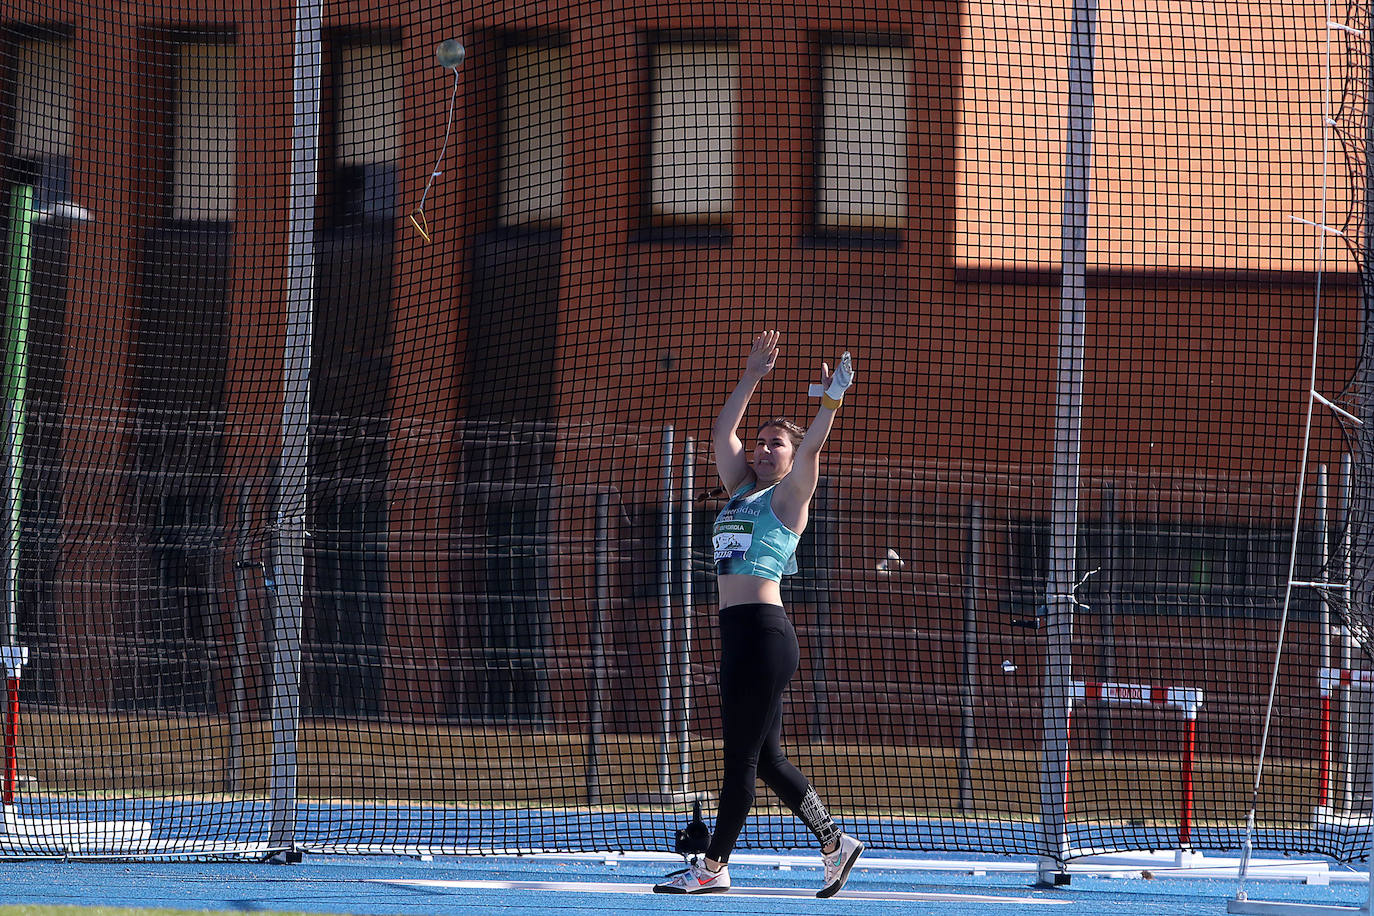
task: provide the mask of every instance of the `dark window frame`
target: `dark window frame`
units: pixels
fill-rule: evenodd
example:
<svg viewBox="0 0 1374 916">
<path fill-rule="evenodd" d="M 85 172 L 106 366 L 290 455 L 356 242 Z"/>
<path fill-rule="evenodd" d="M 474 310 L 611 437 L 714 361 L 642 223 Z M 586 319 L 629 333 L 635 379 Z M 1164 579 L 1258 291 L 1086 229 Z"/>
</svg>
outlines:
<svg viewBox="0 0 1374 916">
<path fill-rule="evenodd" d="M 822 176 L 821 158 L 824 147 L 827 103 L 824 84 L 824 62 L 826 50 L 834 47 L 893 48 L 912 49 L 912 37 L 903 33 L 845 32 L 819 32 L 813 37 L 812 54 L 813 103 L 809 136 L 810 151 L 807 157 L 809 176 L 805 244 L 816 247 L 895 248 L 900 246 L 910 222 L 910 191 L 906 188 L 906 213 L 897 227 L 826 226 L 821 220 Z M 909 186 L 911 147 L 908 141 L 906 153 Z M 917 101 L 908 84 L 907 102 L 909 106 Z M 908 135 L 910 131 L 911 118 L 908 112 Z"/>
</svg>

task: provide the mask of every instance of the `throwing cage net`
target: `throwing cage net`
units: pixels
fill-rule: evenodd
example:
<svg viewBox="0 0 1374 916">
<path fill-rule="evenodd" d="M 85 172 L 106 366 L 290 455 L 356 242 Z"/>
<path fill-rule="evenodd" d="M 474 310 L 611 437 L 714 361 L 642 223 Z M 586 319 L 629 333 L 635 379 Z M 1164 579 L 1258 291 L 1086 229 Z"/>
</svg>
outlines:
<svg viewBox="0 0 1374 916">
<path fill-rule="evenodd" d="M 841 409 L 785 598 L 803 656 L 788 692 L 783 743 L 845 829 L 875 848 L 1038 854 L 1055 863 L 1113 849 L 1239 849 L 1252 808 L 1257 847 L 1364 857 L 1371 814 L 1369 636 L 1368 259 L 1364 250 L 1369 12 L 1358 4 L 773 2 L 763 17 L 734 4 L 289 4 L 7 3 L 0 30 L 5 337 L 4 560 L 5 774 L 0 856 L 252 856 L 304 851 L 667 850 L 697 801 L 709 815 L 721 776 L 712 520 L 724 503 L 712 466 L 711 427 L 757 332 L 779 329 L 783 355 L 756 395 L 740 434 L 777 415 L 807 423 L 820 364 L 852 351 L 859 379 Z M 741 846 L 779 850 L 811 844 L 801 824 L 762 789 Z"/>
</svg>

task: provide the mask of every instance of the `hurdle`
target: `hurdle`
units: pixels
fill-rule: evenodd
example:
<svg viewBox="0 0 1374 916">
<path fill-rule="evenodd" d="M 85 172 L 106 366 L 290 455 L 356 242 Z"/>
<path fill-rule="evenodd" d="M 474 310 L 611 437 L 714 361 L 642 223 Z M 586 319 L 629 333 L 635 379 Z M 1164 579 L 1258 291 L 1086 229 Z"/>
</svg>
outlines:
<svg viewBox="0 0 1374 916">
<path fill-rule="evenodd" d="M 18 646 L 0 646 L 0 663 L 5 668 L 4 763 L 3 786 L 0 793 L 0 852 L 43 855 L 96 854 L 106 855 L 147 850 L 152 831 L 150 823 L 130 820 L 108 821 L 65 820 L 41 817 L 21 817 L 17 810 L 17 802 L 20 702 L 20 682 L 23 668 L 28 662 L 28 648 Z"/>
<path fill-rule="evenodd" d="M 1371 815 L 1338 813 L 1331 806 L 1332 744 L 1332 704 L 1337 690 L 1353 687 L 1374 688 L 1374 671 L 1369 670 L 1322 667 L 1318 675 L 1320 701 L 1318 797 L 1313 816 L 1314 825 L 1367 829 L 1371 823 Z M 1308 903 L 1281 901 L 1253 900 L 1242 890 L 1227 904 L 1227 912 L 1252 916 L 1364 916 L 1371 911 L 1369 894 L 1374 892 L 1374 883 L 1370 883 L 1364 903 L 1352 905 L 1314 902 Z"/>
<path fill-rule="evenodd" d="M 1318 797 L 1314 815 L 1314 823 L 1341 826 L 1369 826 L 1372 821 L 1370 814 L 1337 813 L 1332 803 L 1333 745 L 1333 705 L 1337 690 L 1351 687 L 1374 688 L 1374 670 L 1322 667 L 1319 672 L 1320 714 L 1318 785 Z"/>
<path fill-rule="evenodd" d="M 1148 708 L 1153 707 L 1177 710 L 1183 714 L 1184 732 L 1180 779 L 1180 801 L 1178 823 L 1178 852 L 1174 864 L 1183 866 L 1196 856 L 1191 847 L 1191 831 L 1194 797 L 1194 766 L 1198 714 L 1203 704 L 1203 691 L 1195 688 L 1126 683 L 1074 681 L 1071 686 L 1070 705 L 1070 726 L 1074 707 L 1092 701 L 1117 706 Z"/>
<path fill-rule="evenodd" d="M 18 780 L 18 746 L 19 686 L 22 669 L 28 658 L 28 648 L 17 646 L 0 646 L 0 664 L 5 668 L 5 702 L 3 746 L 4 752 L 4 767 L 3 786 L 0 790 L 0 800 L 7 815 L 15 801 L 15 793 Z"/>
</svg>

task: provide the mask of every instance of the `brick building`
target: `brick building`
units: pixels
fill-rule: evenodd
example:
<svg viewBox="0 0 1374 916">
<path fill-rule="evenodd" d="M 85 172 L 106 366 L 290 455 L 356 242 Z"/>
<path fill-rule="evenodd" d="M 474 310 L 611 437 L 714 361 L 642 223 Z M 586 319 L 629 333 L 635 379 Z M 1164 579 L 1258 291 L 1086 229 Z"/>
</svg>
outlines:
<svg viewBox="0 0 1374 916">
<path fill-rule="evenodd" d="M 796 687 L 820 736 L 827 702 L 863 708 L 852 735 L 943 742 L 957 726 L 960 632 L 976 585 L 981 667 L 1017 661 L 1021 682 L 984 674 L 987 692 L 1032 709 L 1039 637 L 1023 632 L 1042 597 L 1055 424 L 1065 70 L 1064 10 L 873 2 L 738 4 L 340 4 L 325 11 L 314 242 L 310 418 L 282 417 L 290 251 L 293 8 L 278 4 L 7 2 L 3 109 L 8 186 L 33 185 L 38 208 L 75 201 L 91 219 L 35 221 L 29 417 L 19 632 L 38 649 L 32 690 L 58 706 L 221 711 L 238 649 L 265 639 L 283 423 L 307 423 L 311 439 L 304 707 L 307 713 L 543 725 L 582 721 L 594 641 L 610 652 L 615 728 L 655 730 L 664 426 L 673 425 L 677 484 L 686 438 L 696 438 L 695 480 L 708 481 L 708 427 L 752 332 L 775 325 L 785 333 L 786 360 L 760 397 L 758 416 L 802 412 L 816 362 L 853 349 L 862 379 L 835 439 L 805 574 L 791 593 L 813 675 Z M 1100 29 L 1088 275 L 1083 452 L 1083 567 L 1100 564 L 1076 651 L 1085 677 L 1257 684 L 1286 543 L 1306 394 L 1317 255 L 1304 224 L 1321 210 L 1318 31 L 1261 5 L 1250 16 L 1285 24 L 1264 34 L 1198 5 L 1152 19 L 1121 14 Z M 1319 388 L 1334 395 L 1353 371 L 1357 316 L 1352 262 L 1338 246 L 1328 250 Z M 700 559 L 713 503 L 695 502 L 694 600 L 674 582 L 669 600 L 710 624 L 710 578 Z M 968 580 L 970 511 L 986 512 L 984 582 Z M 1336 467 L 1343 446 L 1336 424 L 1319 416 L 1314 462 Z M 457 78 L 434 62 L 435 45 L 456 34 L 468 48 Z M 441 148 L 447 155 L 424 201 L 428 243 L 408 226 Z M 1349 175 L 1336 168 L 1328 195 L 1337 212 L 1351 200 Z M 1316 603 L 1303 598 L 1304 661 L 1310 666 Z M 1010 724 L 991 740 L 1022 741 L 1034 726 Z M 1228 716 L 1257 715 L 1249 689 Z M 1216 644 L 1245 645 L 1242 659 L 1217 657 Z M 889 549 L 904 560 L 901 571 L 877 568 Z"/>
</svg>

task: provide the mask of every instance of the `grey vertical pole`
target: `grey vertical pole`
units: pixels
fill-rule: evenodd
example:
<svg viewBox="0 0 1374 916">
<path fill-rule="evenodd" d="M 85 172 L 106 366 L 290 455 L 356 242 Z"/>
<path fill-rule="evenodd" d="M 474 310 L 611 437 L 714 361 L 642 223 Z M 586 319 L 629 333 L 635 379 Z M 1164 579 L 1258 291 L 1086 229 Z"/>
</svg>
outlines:
<svg viewBox="0 0 1374 916">
<path fill-rule="evenodd" d="M 666 799 L 671 792 L 670 761 L 672 737 L 671 672 L 673 657 L 673 589 L 672 562 L 674 558 L 674 501 L 673 482 L 674 428 L 670 425 L 664 427 L 662 461 L 659 580 L 661 647 L 659 681 L 661 727 L 659 757 L 659 792 Z"/>
<path fill-rule="evenodd" d="M 1337 714 L 1341 784 L 1339 796 L 1340 811 L 1346 813 L 1351 811 L 1354 801 L 1353 779 L 1355 758 L 1353 738 L 1355 733 L 1354 699 L 1351 690 L 1345 689 L 1338 692 Z M 1342 519 L 1339 569 L 1342 582 L 1347 586 L 1346 596 L 1348 603 L 1357 599 L 1351 591 L 1351 544 L 1353 466 L 1351 454 L 1346 454 L 1342 456 L 1340 484 L 1340 514 Z M 1355 646 L 1348 628 L 1342 623 L 1338 632 L 1340 668 L 1348 671 L 1353 666 Z M 1333 791 L 1333 800 L 1337 797 Z"/>
<path fill-rule="evenodd" d="M 1374 330 L 1374 226 L 1374 168 L 1371 157 L 1374 153 L 1374 103 L 1370 99 L 1369 87 L 1374 85 L 1374 55 L 1365 54 L 1366 69 L 1363 82 L 1365 105 L 1364 115 L 1363 228 L 1361 235 L 1362 256 L 1360 266 L 1363 346 L 1368 347 Z M 1369 607 L 1368 585 L 1356 596 L 1352 577 L 1347 575 L 1347 600 L 1352 606 Z M 1369 543 L 1368 533 L 1360 533 L 1358 542 L 1355 533 L 1350 533 L 1346 555 L 1347 573 L 1352 572 L 1353 554 L 1357 543 L 1363 547 Z M 1374 747 L 1374 732 L 1369 731 L 1368 704 L 1361 703 L 1366 715 L 1362 717 L 1366 731 L 1362 737 L 1364 753 L 1360 755 L 1368 759 Z M 1368 884 L 1363 910 L 1374 911 L 1374 877 Z M 1367 426 L 1374 418 L 1374 409 L 1366 403 L 1360 413 Z M 1367 35 L 1374 26 L 1374 10 L 1361 25 Z M 1353 503 L 1347 498 L 1347 509 L 1353 509 Z M 1348 514 L 1346 528 L 1349 533 L 1351 527 Z M 1367 377 L 1357 380 L 1368 383 Z M 1366 383 L 1362 390 L 1369 391 Z"/>
<path fill-rule="evenodd" d="M 1364 105 L 1363 188 L 1360 272 L 1361 348 L 1365 353 L 1374 341 L 1374 181 L 1374 106 L 1368 90 L 1374 83 L 1374 55 L 1364 54 L 1365 72 L 1362 82 Z M 1348 689 L 1344 693 L 1343 714 L 1349 719 L 1344 724 L 1342 744 L 1348 766 L 1345 771 L 1346 813 L 1353 813 L 1357 805 L 1362 813 L 1370 813 L 1371 805 L 1368 763 L 1374 751 L 1374 731 L 1370 731 L 1370 693 Z M 1368 608 L 1374 600 L 1368 576 L 1362 576 L 1358 588 L 1353 576 L 1353 555 L 1358 551 L 1362 557 L 1368 557 L 1374 538 L 1370 517 L 1362 511 L 1356 519 L 1353 501 L 1356 468 L 1350 455 L 1342 465 L 1349 468 L 1346 496 L 1346 544 L 1345 565 L 1348 601 L 1352 607 Z M 1356 378 L 1357 390 L 1370 392 L 1371 362 L 1364 360 Z M 1359 410 L 1366 431 L 1374 424 L 1374 403 L 1367 395 Z M 1348 631 L 1343 647 L 1344 667 L 1351 668 L 1357 642 Z M 1358 470 L 1362 478 L 1359 485 L 1362 492 L 1368 492 L 1369 476 L 1374 470 L 1362 463 Z M 1374 9 L 1358 25 L 1368 35 L 1374 28 Z M 1374 880 L 1371 880 L 1364 909 L 1374 908 Z M 1356 778 L 1360 781 L 1360 801 L 1356 801 Z M 1361 764 L 1358 778 L 1354 767 L 1358 760 Z"/>
<path fill-rule="evenodd" d="M 981 589 L 982 569 L 983 509 L 981 500 L 972 500 L 967 509 L 966 551 L 965 556 L 962 649 L 962 667 L 960 689 L 961 729 L 958 767 L 959 811 L 966 814 L 974 810 L 971 765 L 972 749 L 976 738 L 975 705 L 977 694 L 977 601 Z"/>
<path fill-rule="evenodd" d="M 587 750 L 587 804 L 594 805 L 600 804 L 601 794 L 599 767 L 601 743 L 604 729 L 602 704 L 606 675 L 604 631 L 610 608 L 609 587 L 609 527 L 611 495 L 608 491 L 596 494 L 594 550 L 595 601 L 590 638 L 590 649 L 592 669 L 592 688 L 590 693 Z"/>
<path fill-rule="evenodd" d="M 1072 633 L 1075 601 L 1077 529 L 1083 388 L 1084 339 L 1086 319 L 1086 259 L 1094 95 L 1094 41 L 1097 13 L 1097 0 L 1074 0 L 1068 79 L 1067 142 L 1061 236 L 1062 240 L 1061 300 L 1059 318 L 1050 558 L 1045 614 L 1046 664 L 1043 682 L 1043 723 L 1040 776 L 1041 856 L 1038 869 L 1043 883 L 1061 883 L 1068 878 L 1061 868 L 1069 855 L 1066 810 L 1072 675 Z"/>
<path fill-rule="evenodd" d="M 814 604 L 814 613 L 816 638 L 812 641 L 810 663 L 813 676 L 813 700 L 811 707 L 810 741 L 825 742 L 830 739 L 829 676 L 830 668 L 828 650 L 832 640 L 830 605 L 830 569 L 837 552 L 834 535 L 829 520 L 828 490 L 823 479 L 813 500 L 812 521 L 815 553 L 818 558 Z"/>
<path fill-rule="evenodd" d="M 286 293 L 287 306 L 283 367 L 282 448 L 279 474 L 277 540 L 271 593 L 274 613 L 271 632 L 273 761 L 270 782 L 271 821 L 269 841 L 274 847 L 292 849 L 296 846 L 297 749 L 300 701 L 302 613 L 307 482 L 309 390 L 315 282 L 314 219 L 319 153 L 322 63 L 322 0 L 296 0 L 293 71 L 293 114 Z"/>
<path fill-rule="evenodd" d="M 1101 509 L 1107 553 L 1102 562 L 1103 575 L 1100 583 L 1105 606 L 1098 608 L 1097 619 L 1100 623 L 1099 675 L 1101 680 L 1109 682 L 1116 680 L 1116 630 L 1117 588 L 1116 561 L 1124 552 L 1120 543 L 1121 535 L 1117 519 L 1115 486 L 1109 483 L 1103 485 L 1101 492 Z M 1100 703 L 1097 713 L 1097 748 L 1103 752 L 1113 751 L 1113 728 L 1112 705 Z"/>
<path fill-rule="evenodd" d="M 1328 481 L 1327 466 L 1323 463 L 1317 467 L 1316 482 L 1316 510 L 1317 574 L 1314 578 L 1331 581 L 1333 571 L 1327 568 L 1330 557 L 1328 509 Z M 1332 635 L 1330 597 L 1328 589 L 1317 589 L 1319 601 L 1319 672 L 1324 671 L 1332 666 Z M 1334 688 L 1328 700 L 1328 718 L 1334 713 L 1336 694 Z M 1328 797 L 1322 803 L 1330 805 L 1330 759 L 1328 759 L 1327 786 Z M 1323 739 L 1330 742 L 1331 718 L 1326 722 L 1327 732 Z M 1326 750 L 1329 754 L 1333 747 L 1328 743 Z"/>
<path fill-rule="evenodd" d="M 238 521 L 238 545 L 234 568 L 235 603 L 231 621 L 230 690 L 228 717 L 228 755 L 226 781 L 226 789 L 233 794 L 244 788 L 243 769 L 244 752 L 243 723 L 246 709 L 247 693 L 244 665 L 248 655 L 246 624 L 251 607 L 248 595 L 250 590 L 250 571 L 253 567 L 248 541 L 251 530 L 251 483 L 246 481 L 240 484 L 237 509 Z"/>
<path fill-rule="evenodd" d="M 678 725 L 679 788 L 682 793 L 689 793 L 691 776 L 690 729 L 692 707 L 691 660 L 691 646 L 694 610 L 692 576 L 693 519 L 692 514 L 694 479 L 694 439 L 688 436 L 684 443 L 680 504 L 680 521 L 681 533 L 679 552 L 681 603 L 682 611 L 678 652 L 680 705 L 680 719 Z"/>
<path fill-rule="evenodd" d="M 1364 57 L 1366 68 L 1363 83 L 1365 104 L 1364 115 L 1363 225 L 1361 234 L 1360 289 L 1362 347 L 1367 351 L 1374 339 L 1374 221 L 1374 159 L 1374 102 L 1370 101 L 1369 87 L 1374 85 L 1374 54 Z M 1346 698 L 1345 711 L 1348 719 L 1344 746 L 1349 756 L 1345 779 L 1348 796 L 1347 813 L 1371 811 L 1370 782 L 1370 763 L 1374 741 L 1370 720 L 1370 693 L 1349 689 L 1344 692 Z M 1350 489 L 1347 496 L 1347 580 L 1350 590 L 1347 598 L 1354 607 L 1368 608 L 1374 600 L 1368 576 L 1362 576 L 1358 588 L 1353 577 L 1353 556 L 1357 551 L 1365 558 L 1374 542 L 1374 531 L 1367 513 L 1360 513 L 1356 521 L 1353 500 L 1356 466 L 1350 463 Z M 1366 360 L 1357 376 L 1358 390 L 1370 392 L 1371 364 Z M 1367 399 L 1359 412 L 1367 430 L 1374 424 L 1374 403 Z M 1362 478 L 1358 485 L 1362 492 L 1368 492 L 1369 476 L 1374 471 L 1363 464 L 1357 469 Z M 1344 647 L 1353 665 L 1357 641 L 1349 633 Z M 1374 908 L 1374 880 L 1371 880 L 1364 909 Z M 1373 11 L 1360 25 L 1367 35 L 1374 27 Z"/>
</svg>

